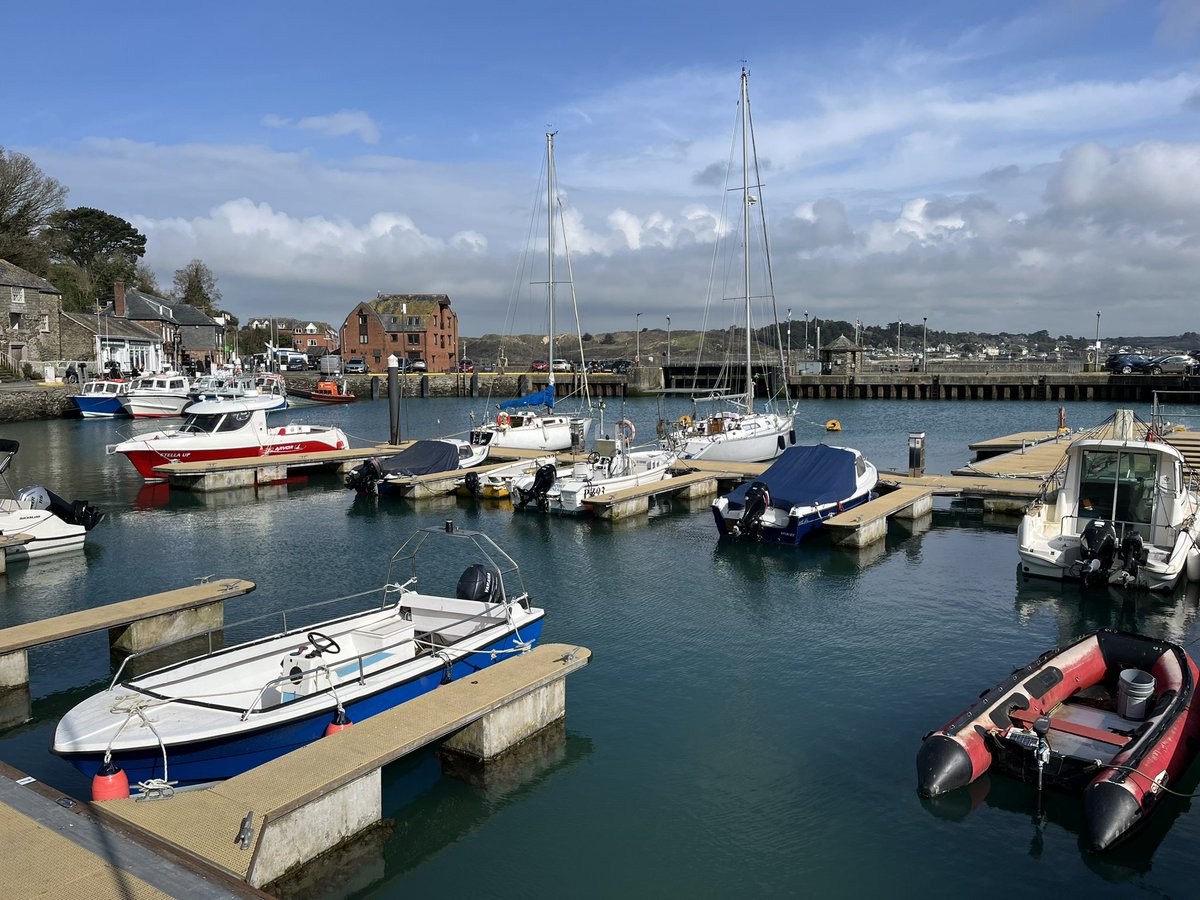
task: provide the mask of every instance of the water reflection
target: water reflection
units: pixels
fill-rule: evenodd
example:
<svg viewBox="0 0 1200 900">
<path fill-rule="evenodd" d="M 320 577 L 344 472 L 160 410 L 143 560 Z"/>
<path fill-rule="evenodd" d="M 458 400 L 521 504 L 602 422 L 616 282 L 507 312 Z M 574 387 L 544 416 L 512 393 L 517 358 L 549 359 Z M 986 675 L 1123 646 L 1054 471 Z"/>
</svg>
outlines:
<svg viewBox="0 0 1200 900">
<path fill-rule="evenodd" d="M 1110 587 L 1085 587 L 1076 583 L 1027 578 L 1018 571 L 1015 605 L 1020 622 L 1026 623 L 1037 617 L 1052 617 L 1056 624 L 1058 643 L 1066 643 L 1083 634 L 1103 628 L 1130 631 L 1157 636 L 1179 643 L 1185 642 L 1196 624 L 1200 595 L 1200 583 L 1183 583 L 1170 593 L 1135 591 Z"/>
</svg>

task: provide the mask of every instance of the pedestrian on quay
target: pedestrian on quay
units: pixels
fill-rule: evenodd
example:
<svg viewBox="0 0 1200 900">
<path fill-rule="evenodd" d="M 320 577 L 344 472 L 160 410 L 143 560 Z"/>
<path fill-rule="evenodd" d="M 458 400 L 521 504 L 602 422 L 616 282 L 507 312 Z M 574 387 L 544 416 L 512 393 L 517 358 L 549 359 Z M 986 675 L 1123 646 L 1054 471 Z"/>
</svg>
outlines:
<svg viewBox="0 0 1200 900">
<path fill-rule="evenodd" d="M 79 377 L 73 361 L 68 364 L 65 376 L 65 382 L 70 384 L 78 382 Z"/>
</svg>

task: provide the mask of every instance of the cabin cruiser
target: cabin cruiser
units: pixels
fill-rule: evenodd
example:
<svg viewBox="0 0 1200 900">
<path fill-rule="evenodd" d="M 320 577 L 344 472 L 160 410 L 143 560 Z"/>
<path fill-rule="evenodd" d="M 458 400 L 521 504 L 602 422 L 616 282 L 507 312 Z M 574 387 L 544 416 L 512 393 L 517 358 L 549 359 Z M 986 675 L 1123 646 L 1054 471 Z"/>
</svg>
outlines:
<svg viewBox="0 0 1200 900">
<path fill-rule="evenodd" d="M 136 418 L 147 417 L 168 417 L 179 416 L 190 401 L 189 393 L 190 387 L 187 377 L 177 373 L 163 373 L 163 374 L 144 376 L 134 380 L 127 393 L 121 396 L 121 404 L 127 414 Z"/>
<path fill-rule="evenodd" d="M 68 397 L 84 418 L 110 418 L 128 415 L 121 403 L 121 397 L 129 393 L 130 383 L 122 380 L 108 379 L 94 379 L 84 383 L 80 392 Z"/>
</svg>

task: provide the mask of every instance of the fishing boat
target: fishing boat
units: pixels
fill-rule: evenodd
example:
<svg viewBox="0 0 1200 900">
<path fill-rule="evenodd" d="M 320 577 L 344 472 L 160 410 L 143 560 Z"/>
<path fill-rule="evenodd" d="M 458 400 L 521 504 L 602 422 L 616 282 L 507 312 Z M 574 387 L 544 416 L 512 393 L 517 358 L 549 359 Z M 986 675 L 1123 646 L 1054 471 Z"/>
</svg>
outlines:
<svg viewBox="0 0 1200 900">
<path fill-rule="evenodd" d="M 477 446 L 540 451 L 554 451 L 585 447 L 592 421 L 590 416 L 581 414 L 567 415 L 555 413 L 555 369 L 550 366 L 547 375 L 548 383 L 544 389 L 500 403 L 495 419 L 471 426 L 470 441 Z M 561 224 L 561 215 L 555 216 L 555 205 L 558 198 L 554 148 L 554 133 L 546 133 L 547 172 L 546 195 L 547 230 L 547 293 L 548 321 L 547 345 L 552 351 L 556 346 L 556 289 L 559 283 L 555 276 L 556 221 Z M 584 391 L 586 397 L 587 385 L 585 372 Z M 534 411 L 543 406 L 545 411 Z M 563 240 L 565 253 L 565 229 Z"/>
<path fill-rule="evenodd" d="M 41 485 L 30 485 L 14 491 L 5 475 L 20 446 L 17 440 L 0 439 L 0 478 L 9 497 L 0 498 L 0 535 L 26 535 L 31 538 L 28 542 L 0 548 L 7 562 L 38 558 L 83 548 L 86 533 L 100 523 L 105 515 L 86 501 L 68 501 Z"/>
<path fill-rule="evenodd" d="M 559 469 L 554 463 L 544 464 L 531 474 L 525 474 L 513 479 L 510 489 L 515 498 L 514 509 L 523 510 L 531 506 L 539 511 L 572 514 L 591 513 L 591 500 L 596 497 L 633 487 L 660 482 L 671 476 L 671 467 L 677 458 L 675 453 L 659 449 L 632 450 L 636 432 L 633 422 L 622 420 L 618 424 L 616 438 L 596 439 L 594 450 L 587 456 Z"/>
<path fill-rule="evenodd" d="M 918 790 L 923 797 L 934 797 L 969 785 L 987 771 L 996 771 L 1039 786 L 1082 795 L 1087 841 L 1093 850 L 1107 850 L 1144 822 L 1192 763 L 1200 740 L 1200 711 L 1193 708 L 1197 666 L 1180 645 L 1143 635 L 1104 630 L 1087 635 L 1068 647 L 1051 650 L 1009 676 L 944 726 L 926 736 L 917 756 Z"/>
<path fill-rule="evenodd" d="M 126 414 L 137 418 L 148 417 L 171 417 L 181 415 L 185 406 L 191 402 L 189 395 L 190 386 L 187 378 L 177 373 L 163 373 L 163 374 L 144 376 L 136 379 L 132 382 L 128 391 L 119 398 Z"/>
<path fill-rule="evenodd" d="M 1172 589 L 1181 576 L 1200 581 L 1200 494 L 1185 476 L 1184 456 L 1164 441 L 1113 438 L 1079 438 L 1069 445 L 1063 462 L 1040 497 L 1026 510 L 1018 530 L 1018 552 L 1022 574 L 1092 584 L 1109 584 L 1163 591 Z"/>
<path fill-rule="evenodd" d="M 346 382 L 333 379 L 319 380 L 314 390 L 309 391 L 298 389 L 292 389 L 292 393 L 303 398 L 325 403 L 332 403 L 336 404 L 353 402 L 357 399 L 354 394 L 349 392 Z"/>
<path fill-rule="evenodd" d="M 768 408 L 756 408 L 752 350 L 753 346 L 752 298 L 757 295 L 769 296 L 774 324 L 775 347 L 782 348 L 766 234 L 766 215 L 761 195 L 762 179 L 759 174 L 749 106 L 748 73 L 744 67 L 741 73 L 740 113 L 741 159 L 741 267 L 745 341 L 743 366 L 744 391 L 739 394 L 716 390 L 703 397 L 693 397 L 693 415 L 683 415 L 665 432 L 661 445 L 678 453 L 681 459 L 739 462 L 769 461 L 775 459 L 796 442 L 794 423 L 796 407 L 788 400 L 786 378 L 782 379 L 784 413 Z M 766 276 L 765 283 L 757 290 L 753 289 L 751 250 L 752 208 L 757 206 L 758 223 L 761 229 Z M 787 372 L 782 356 L 777 361 L 780 372 Z M 710 404 L 708 412 L 701 412 L 701 403 Z"/>
<path fill-rule="evenodd" d="M 288 392 L 283 377 L 275 373 L 248 373 L 218 372 L 199 377 L 189 390 L 190 404 L 185 407 L 185 412 L 191 409 L 191 404 L 215 400 L 242 400 L 248 408 L 260 408 L 270 412 L 282 411 L 288 407 Z"/>
<path fill-rule="evenodd" d="M 350 446 L 348 437 L 341 429 L 334 426 L 295 424 L 272 426 L 267 423 L 267 411 L 254 405 L 253 400 L 216 400 L 197 403 L 189 408 L 180 428 L 143 434 L 107 447 L 107 454 L 124 454 L 147 481 L 166 481 L 166 477 L 155 472 L 154 468 L 165 464 L 286 455 L 344 449 Z"/>
<path fill-rule="evenodd" d="M 145 792 L 168 792 L 175 787 L 227 779 L 309 743 L 350 722 L 361 721 L 530 648 L 540 636 L 545 611 L 532 605 L 516 563 L 487 536 L 448 525 L 416 531 L 391 557 L 383 587 L 254 619 L 260 630 L 271 619 L 284 623 L 279 633 L 200 655 L 138 676 L 127 676 L 127 658 L 108 687 L 73 708 L 59 721 L 51 748 L 89 776 L 99 775 L 108 761 Z M 444 586 L 418 584 L 418 560 L 425 571 L 451 572 Z"/>
<path fill-rule="evenodd" d="M 712 509 L 720 535 L 783 544 L 797 544 L 828 518 L 869 501 L 878 481 L 878 469 L 857 450 L 818 444 L 791 447 L 755 480 L 741 486 L 713 503 Z"/>
<path fill-rule="evenodd" d="M 128 415 L 121 403 L 121 397 L 128 393 L 131 383 L 117 379 L 97 379 L 85 382 L 78 394 L 70 395 L 69 399 L 84 418 L 110 418 Z"/>
<path fill-rule="evenodd" d="M 396 454 L 386 457 L 373 457 L 352 468 L 345 476 L 345 485 L 360 494 L 375 494 L 408 497 L 414 496 L 414 488 L 422 476 L 455 471 L 479 465 L 487 457 L 488 449 L 454 437 L 428 440 L 418 440 Z"/>
</svg>

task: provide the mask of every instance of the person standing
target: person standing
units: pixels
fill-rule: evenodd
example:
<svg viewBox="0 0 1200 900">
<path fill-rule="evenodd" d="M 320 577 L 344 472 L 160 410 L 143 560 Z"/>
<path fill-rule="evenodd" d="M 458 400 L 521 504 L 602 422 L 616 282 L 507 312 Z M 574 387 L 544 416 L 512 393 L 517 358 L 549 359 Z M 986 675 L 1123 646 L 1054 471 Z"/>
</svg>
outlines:
<svg viewBox="0 0 1200 900">
<path fill-rule="evenodd" d="M 66 383 L 78 383 L 79 377 L 74 363 L 73 361 L 68 364 L 65 376 Z"/>
</svg>

